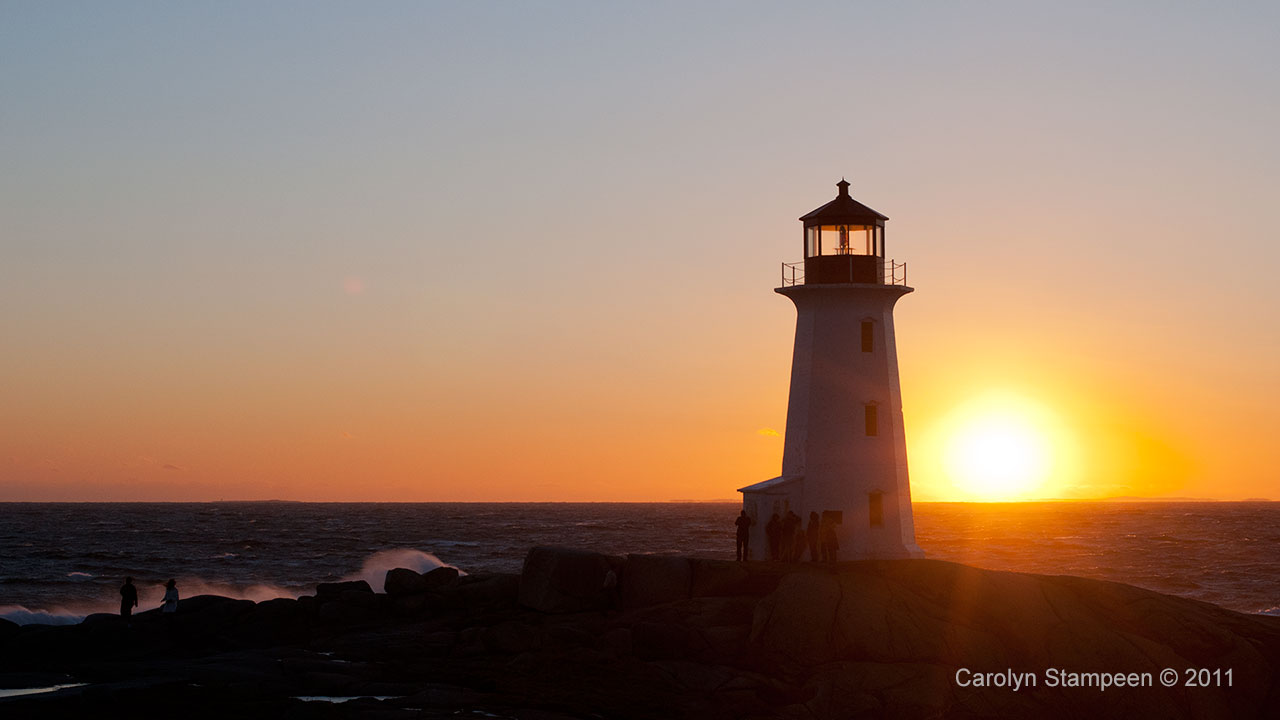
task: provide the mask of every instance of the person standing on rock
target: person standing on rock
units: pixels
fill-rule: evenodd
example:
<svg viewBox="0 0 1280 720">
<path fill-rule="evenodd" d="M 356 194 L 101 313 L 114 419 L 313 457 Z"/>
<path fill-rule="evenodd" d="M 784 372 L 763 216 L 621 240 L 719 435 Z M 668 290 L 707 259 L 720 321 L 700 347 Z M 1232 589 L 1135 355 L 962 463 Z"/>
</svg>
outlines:
<svg viewBox="0 0 1280 720">
<path fill-rule="evenodd" d="M 776 511 L 772 515 L 765 528 L 766 535 L 769 546 L 770 560 L 778 560 L 780 556 L 782 533 L 782 522 L 779 515 Z"/>
<path fill-rule="evenodd" d="M 818 513 L 815 511 L 810 513 L 808 525 L 806 531 L 806 538 L 810 556 L 810 561 L 819 561 L 819 552 L 820 530 L 821 525 Z"/>
<path fill-rule="evenodd" d="M 755 522 L 749 517 L 744 509 L 735 520 L 736 532 L 736 559 L 739 561 L 745 561 L 749 559 L 749 550 L 750 528 Z"/>
<path fill-rule="evenodd" d="M 794 513 L 789 510 L 782 516 L 781 523 L 781 538 L 780 559 L 784 561 L 790 561 L 794 539 L 795 526 L 793 521 Z"/>
<path fill-rule="evenodd" d="M 170 579 L 166 584 L 166 591 L 163 598 L 162 613 L 169 614 L 177 612 L 179 600 L 179 594 L 176 585 L 175 579 Z"/>
<path fill-rule="evenodd" d="M 136 586 L 134 586 L 132 577 L 126 577 L 124 582 L 119 591 L 121 596 L 120 615 L 127 625 L 131 626 L 131 621 L 132 609 L 138 605 L 138 598 Z"/>
<path fill-rule="evenodd" d="M 615 610 L 620 606 L 620 596 L 618 588 L 618 573 L 611 567 L 606 573 L 603 580 L 603 595 L 605 599 L 605 607 L 606 611 Z"/>
<path fill-rule="evenodd" d="M 803 521 L 794 511 L 789 509 L 783 521 L 783 559 L 789 562 L 798 560 L 803 548 L 803 543 L 801 531 Z"/>
<path fill-rule="evenodd" d="M 824 518 L 821 525 L 820 534 L 821 553 L 823 561 L 832 562 L 836 562 L 839 548 L 838 540 L 835 529 L 835 522 Z"/>
</svg>

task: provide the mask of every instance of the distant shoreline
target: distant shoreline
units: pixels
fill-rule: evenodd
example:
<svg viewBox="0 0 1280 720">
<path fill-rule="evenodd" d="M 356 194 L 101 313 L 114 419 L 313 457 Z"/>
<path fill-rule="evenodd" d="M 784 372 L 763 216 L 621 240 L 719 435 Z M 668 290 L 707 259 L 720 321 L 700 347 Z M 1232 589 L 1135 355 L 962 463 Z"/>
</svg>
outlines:
<svg viewBox="0 0 1280 720">
<path fill-rule="evenodd" d="M 697 504 L 712 505 L 741 503 L 739 499 L 695 500 L 614 501 L 534 501 L 522 500 L 454 501 L 418 500 L 407 501 L 321 500 L 293 500 L 267 499 L 263 500 L 0 500 L 0 505 L 113 505 L 141 504 L 162 505 L 304 504 L 359 505 L 598 505 L 682 505 Z M 1061 498 L 1012 501 L 924 500 L 912 501 L 917 505 L 1024 505 L 1081 503 L 1150 504 L 1244 504 L 1277 502 L 1268 498 L 1249 498 L 1233 500 L 1187 497 L 1158 497 L 1154 498 L 1123 496 L 1120 497 L 1067 499 Z"/>
</svg>

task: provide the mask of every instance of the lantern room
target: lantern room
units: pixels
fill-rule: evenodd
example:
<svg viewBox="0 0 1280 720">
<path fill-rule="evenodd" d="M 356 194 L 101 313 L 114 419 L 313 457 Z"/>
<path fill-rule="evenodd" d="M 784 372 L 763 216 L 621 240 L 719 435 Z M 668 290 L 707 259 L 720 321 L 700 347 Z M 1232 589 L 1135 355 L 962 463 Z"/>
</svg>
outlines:
<svg viewBox="0 0 1280 720">
<path fill-rule="evenodd" d="M 885 282 L 885 254 L 884 223 L 887 217 L 853 199 L 848 193 L 849 183 L 843 179 L 837 184 L 839 194 L 834 200 L 800 218 L 804 226 L 804 284 L 881 284 Z"/>
</svg>

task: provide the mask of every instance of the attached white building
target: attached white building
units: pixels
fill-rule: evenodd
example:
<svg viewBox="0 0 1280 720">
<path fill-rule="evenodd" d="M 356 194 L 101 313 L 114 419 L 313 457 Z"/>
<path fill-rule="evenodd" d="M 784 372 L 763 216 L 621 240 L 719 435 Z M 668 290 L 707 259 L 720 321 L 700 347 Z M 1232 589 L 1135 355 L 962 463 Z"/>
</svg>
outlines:
<svg viewBox="0 0 1280 720">
<path fill-rule="evenodd" d="M 765 528 L 772 514 L 795 511 L 807 526 L 812 511 L 834 525 L 839 559 L 924 557 L 915 540 L 892 309 L 899 298 L 914 290 L 906 285 L 906 265 L 885 260 L 884 225 L 886 217 L 849 197 L 847 181 L 841 180 L 837 198 L 800 218 L 804 226 L 804 262 L 783 265 L 782 286 L 774 290 L 792 300 L 798 310 L 781 476 L 740 489 L 746 512 L 755 520 L 750 545 L 753 560 L 770 557 Z"/>
</svg>

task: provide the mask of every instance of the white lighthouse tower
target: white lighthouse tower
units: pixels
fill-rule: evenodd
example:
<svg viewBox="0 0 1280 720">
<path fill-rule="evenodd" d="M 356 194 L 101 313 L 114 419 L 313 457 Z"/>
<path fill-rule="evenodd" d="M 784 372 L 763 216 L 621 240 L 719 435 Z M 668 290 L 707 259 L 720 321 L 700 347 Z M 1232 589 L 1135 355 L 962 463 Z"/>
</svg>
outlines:
<svg viewBox="0 0 1280 720">
<path fill-rule="evenodd" d="M 848 183 L 841 179 L 837 198 L 800 218 L 804 228 L 804 263 L 783 263 L 782 286 L 775 290 L 796 304 L 797 318 L 781 476 L 740 489 L 746 513 L 754 519 L 750 544 L 752 558 L 761 559 L 771 556 L 765 528 L 774 512 L 784 519 L 791 510 L 808 526 L 812 512 L 833 529 L 840 559 L 924 557 L 915 540 L 893 319 L 894 303 L 913 289 L 906 286 L 906 266 L 885 259 L 884 216 L 851 198 Z"/>
</svg>

